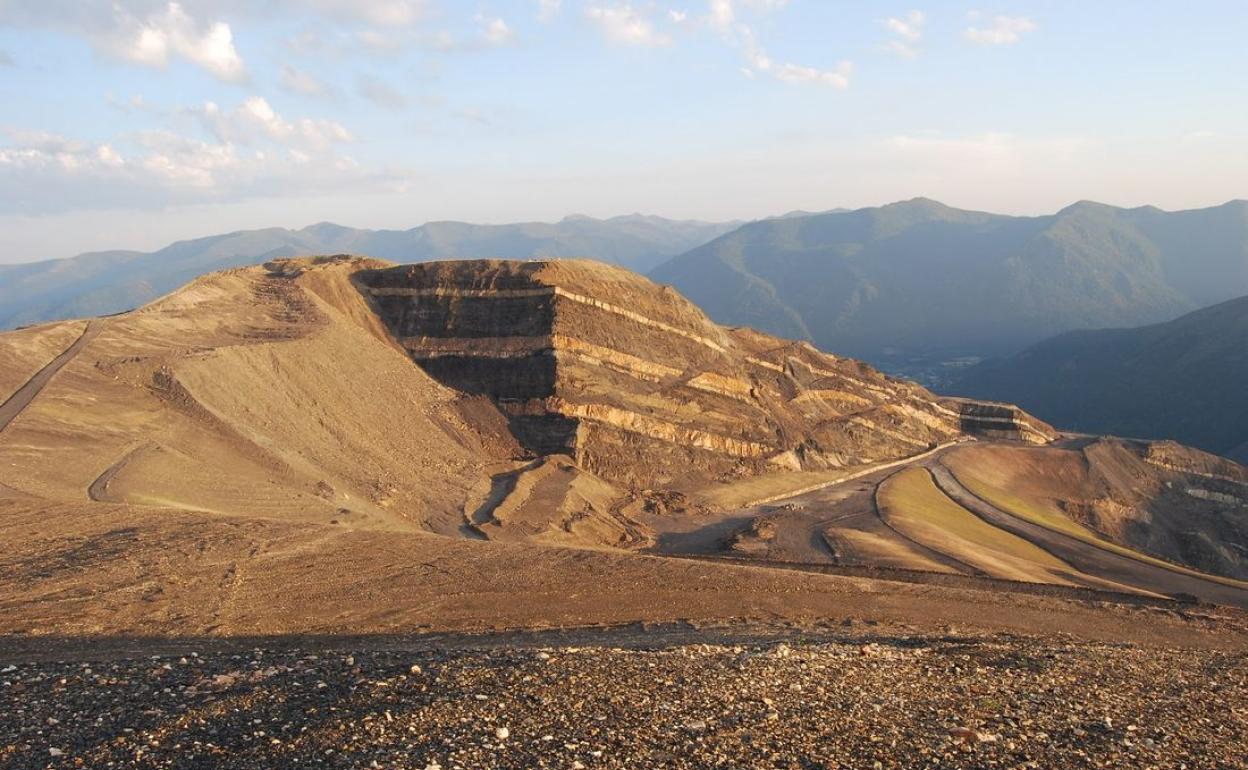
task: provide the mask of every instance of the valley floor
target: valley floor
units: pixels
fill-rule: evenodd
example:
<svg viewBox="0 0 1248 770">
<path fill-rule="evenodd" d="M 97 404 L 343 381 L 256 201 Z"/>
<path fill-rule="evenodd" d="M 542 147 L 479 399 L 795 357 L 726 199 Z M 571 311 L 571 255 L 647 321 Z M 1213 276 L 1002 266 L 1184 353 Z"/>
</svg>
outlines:
<svg viewBox="0 0 1248 770">
<path fill-rule="evenodd" d="M 0 652 L 0 765 L 10 769 L 77 767 L 482 769 L 489 768 L 1070 768 L 1131 767 L 1242 768 L 1248 737 L 1248 655 L 1240 651 L 1203 651 L 1098 644 L 1007 635 L 922 634 L 858 625 L 784 633 L 787 643 L 757 632 L 680 629 L 468 638 L 297 640 L 252 647 L 245 641 L 192 640 L 145 647 L 135 642 L 51 653 L 74 662 L 7 662 L 31 655 Z"/>
</svg>

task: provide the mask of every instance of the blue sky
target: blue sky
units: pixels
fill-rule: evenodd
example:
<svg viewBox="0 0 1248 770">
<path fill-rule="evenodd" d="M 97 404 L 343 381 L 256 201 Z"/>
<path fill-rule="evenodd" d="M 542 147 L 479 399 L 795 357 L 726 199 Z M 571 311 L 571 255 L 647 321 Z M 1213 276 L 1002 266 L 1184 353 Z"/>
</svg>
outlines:
<svg viewBox="0 0 1248 770">
<path fill-rule="evenodd" d="M 1005 0 L 990 3 L 779 0 L 612 1 L 608 0 L 269 0 L 0 0 L 0 262 L 29 261 L 106 248 L 156 248 L 172 240 L 247 227 L 304 225 L 325 219 L 360 227 L 409 227 L 434 219 L 497 222 L 636 212 L 706 219 L 751 218 L 793 210 L 866 206 L 923 195 L 955 205 L 1011 213 L 1048 213 L 1079 199 L 1186 209 L 1248 196 L 1248 2 Z"/>
</svg>

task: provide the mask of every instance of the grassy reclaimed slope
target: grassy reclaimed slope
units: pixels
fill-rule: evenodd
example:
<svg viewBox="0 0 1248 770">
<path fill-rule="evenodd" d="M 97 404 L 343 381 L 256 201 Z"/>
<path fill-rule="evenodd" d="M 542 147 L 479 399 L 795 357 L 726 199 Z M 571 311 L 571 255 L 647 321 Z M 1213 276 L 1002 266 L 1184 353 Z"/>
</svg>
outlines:
<svg viewBox="0 0 1248 770">
<path fill-rule="evenodd" d="M 1001 510 L 1042 527 L 1065 534 L 1102 549 L 1181 574 L 1194 576 L 1238 588 L 1248 588 L 1248 583 L 1188 568 L 1135 550 L 1102 538 L 1060 512 L 1053 509 L 1041 502 L 1010 493 L 976 478 L 963 470 L 950 468 L 960 483 L 979 498 Z"/>
<path fill-rule="evenodd" d="M 926 468 L 908 468 L 891 477 L 879 488 L 880 511 L 889 524 L 908 537 L 995 577 L 1032 582 L 1070 583 L 1060 575 L 1074 571 L 1058 558 L 1022 538 L 990 525 L 953 501 L 937 488 Z"/>
</svg>

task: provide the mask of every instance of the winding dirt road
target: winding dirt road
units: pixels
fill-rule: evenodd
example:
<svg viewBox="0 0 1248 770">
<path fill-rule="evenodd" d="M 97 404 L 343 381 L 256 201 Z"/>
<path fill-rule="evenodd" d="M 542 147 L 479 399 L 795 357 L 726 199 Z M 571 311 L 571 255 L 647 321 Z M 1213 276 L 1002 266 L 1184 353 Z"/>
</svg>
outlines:
<svg viewBox="0 0 1248 770">
<path fill-rule="evenodd" d="M 34 375 L 0 406 L 0 434 L 4 431 L 23 410 L 27 408 L 57 373 L 75 357 L 100 331 L 101 325 L 97 319 L 88 322 L 87 326 L 77 340 Z"/>
<path fill-rule="evenodd" d="M 1187 593 L 1206 601 L 1248 609 L 1248 591 L 1177 569 L 1171 569 L 1122 555 L 1022 519 L 991 504 L 971 492 L 941 463 L 931 463 L 929 467 L 938 488 L 957 503 L 990 524 L 1025 539 L 1053 554 L 1081 572 L 1162 594 Z"/>
</svg>

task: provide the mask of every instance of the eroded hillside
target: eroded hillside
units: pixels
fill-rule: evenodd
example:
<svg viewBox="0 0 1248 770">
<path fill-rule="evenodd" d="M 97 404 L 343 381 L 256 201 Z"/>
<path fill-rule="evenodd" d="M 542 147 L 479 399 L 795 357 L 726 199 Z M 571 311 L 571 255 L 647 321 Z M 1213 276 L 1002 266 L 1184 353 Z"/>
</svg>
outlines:
<svg viewBox="0 0 1248 770">
<path fill-rule="evenodd" d="M 460 392 L 490 396 L 508 416 L 518 440 L 535 454 L 569 454 L 585 469 L 637 488 L 692 488 L 715 479 L 772 472 L 838 468 L 905 457 L 982 432 L 1044 443 L 1055 436 L 1049 427 L 1011 408 L 940 399 L 912 383 L 892 379 L 861 363 L 819 352 L 808 344 L 787 341 L 749 330 L 718 327 L 685 298 L 627 271 L 588 261 L 534 262 L 467 261 L 434 263 L 363 272 L 357 276 L 397 340 L 429 374 Z"/>
<path fill-rule="evenodd" d="M 972 450 L 1000 452 L 1006 471 L 982 480 L 1012 495 L 1032 488 L 1031 475 L 1059 467 L 1054 430 L 1010 405 L 941 398 L 857 362 L 748 330 L 719 327 L 677 294 L 626 271 L 592 262 L 458 262 L 399 267 L 363 258 L 289 260 L 207 276 L 136 312 L 0 335 L 6 362 L 0 440 L 2 631 L 28 633 L 257 633 L 298 630 L 371 630 L 526 625 L 767 616 L 816 617 L 834 607 L 928 622 L 958 617 L 964 596 L 990 588 L 1000 609 L 983 620 L 1019 630 L 1058 611 L 1075 629 L 1099 627 L 1065 602 L 1102 594 L 1148 603 L 1176 593 L 1241 605 L 1242 469 L 1181 448 L 1148 447 L 1146 461 L 1129 466 L 1135 480 L 1101 496 L 1066 495 L 1057 513 L 1126 552 L 1089 560 L 953 494 L 940 473 L 949 469 L 975 495 L 980 462 L 957 466 Z M 1078 501 L 1131 521 L 1156 510 L 1151 531 L 1093 523 Z M 734 561 L 733 566 L 655 558 L 636 551 Z M 1198 524 L 1183 520 L 1185 499 L 1202 506 Z M 808 570 L 761 573 L 740 562 Z"/>
</svg>

